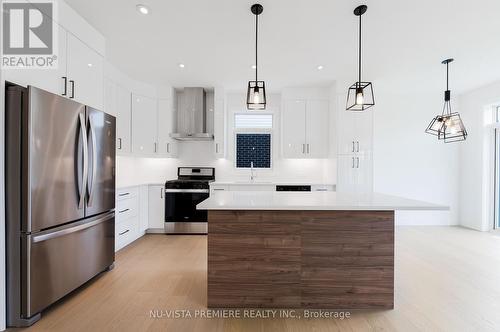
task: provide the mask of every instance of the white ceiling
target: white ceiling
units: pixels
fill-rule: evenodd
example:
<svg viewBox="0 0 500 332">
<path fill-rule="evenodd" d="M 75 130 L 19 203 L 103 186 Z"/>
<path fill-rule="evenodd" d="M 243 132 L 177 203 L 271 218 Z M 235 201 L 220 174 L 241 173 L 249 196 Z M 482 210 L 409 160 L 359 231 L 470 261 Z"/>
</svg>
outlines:
<svg viewBox="0 0 500 332">
<path fill-rule="evenodd" d="M 356 81 L 357 19 L 351 12 L 358 4 L 366 3 L 369 11 L 363 16 L 364 60 L 364 79 L 377 82 L 388 82 L 397 90 L 444 89 L 444 68 L 439 62 L 446 57 L 456 58 L 451 69 L 452 88 L 460 93 L 500 79 L 500 18 L 500 0 L 368 0 L 363 2 L 348 0 L 263 0 L 264 11 L 260 18 L 259 57 L 259 78 L 264 79 L 270 90 L 277 90 L 285 86 L 321 84 L 337 80 L 343 83 Z M 209 86 L 222 85 L 230 89 L 245 89 L 248 80 L 254 76 L 251 66 L 254 62 L 254 18 L 249 9 L 254 1 L 238 0 L 65 0 L 106 37 L 108 58 L 120 69 L 136 79 L 155 84 L 170 84 L 174 86 Z M 152 12 L 148 15 L 139 15 L 135 7 L 139 2 L 147 5 Z M 315 68 L 319 65 L 325 66 L 321 72 Z M 180 62 L 187 66 L 183 69 L 177 67 Z"/>
</svg>

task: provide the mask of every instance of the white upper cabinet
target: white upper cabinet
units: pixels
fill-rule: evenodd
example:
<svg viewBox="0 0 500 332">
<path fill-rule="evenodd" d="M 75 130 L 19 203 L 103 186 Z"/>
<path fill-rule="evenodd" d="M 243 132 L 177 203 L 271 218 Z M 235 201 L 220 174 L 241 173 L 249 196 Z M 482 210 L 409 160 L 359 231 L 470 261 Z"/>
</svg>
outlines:
<svg viewBox="0 0 500 332">
<path fill-rule="evenodd" d="M 104 111 L 116 117 L 116 149 L 118 154 L 128 154 L 131 150 L 131 92 L 121 86 L 110 79 L 106 78 L 104 85 Z"/>
<path fill-rule="evenodd" d="M 79 102 L 101 110 L 103 109 L 103 60 L 102 56 L 88 46 L 70 33 L 67 34 L 67 63 L 68 93 L 69 97 Z"/>
<path fill-rule="evenodd" d="M 60 21 L 53 25 L 57 31 L 58 63 L 57 69 L 12 69 L 4 71 L 6 80 L 23 86 L 31 85 L 74 100 L 92 107 L 102 110 L 104 106 L 103 67 L 104 39 L 100 34 L 68 6 L 64 2 L 60 2 Z M 97 51 L 87 45 L 92 45 L 98 48 Z M 35 8 L 38 4 L 32 4 Z"/>
<path fill-rule="evenodd" d="M 156 156 L 158 151 L 157 132 L 157 99 L 146 97 L 134 94 L 132 94 L 132 153 L 145 156 Z"/>
<path fill-rule="evenodd" d="M 57 69 L 8 69 L 3 71 L 5 80 L 19 85 L 26 86 L 31 85 L 58 95 L 65 95 L 66 88 L 65 84 L 66 76 L 66 41 L 67 33 L 65 29 L 56 24 L 58 35 L 58 65 Z"/>
<path fill-rule="evenodd" d="M 329 147 L 329 102 L 322 100 L 313 100 L 307 101 L 306 110 L 306 150 L 308 158 L 324 158 L 328 157 Z"/>
<path fill-rule="evenodd" d="M 174 118 L 173 107 L 173 103 L 171 99 L 158 99 L 158 145 L 157 152 L 158 156 L 171 157 L 177 157 L 177 142 L 169 136 L 173 132 Z"/>
<path fill-rule="evenodd" d="M 284 108 L 282 114 L 282 149 L 284 158 L 306 158 L 306 102 L 302 100 L 286 100 L 284 103 Z"/>
<path fill-rule="evenodd" d="M 117 119 L 116 124 L 117 142 L 117 146 L 120 152 L 127 153 L 131 152 L 131 92 L 124 88 L 119 85 L 116 85 L 116 117 Z"/>
<path fill-rule="evenodd" d="M 357 112 L 342 110 L 339 113 L 339 135 L 338 139 L 339 144 L 338 151 L 339 154 L 368 153 L 372 152 L 373 122 L 373 111 L 370 109 L 362 112 Z"/>
<path fill-rule="evenodd" d="M 226 121 L 226 117 L 224 99 L 215 99 L 214 104 L 214 151 L 217 158 L 226 158 L 226 127 L 225 125 Z"/>
<path fill-rule="evenodd" d="M 285 100 L 284 103 L 282 127 L 283 134 L 282 139 L 282 149 L 284 158 L 324 158 L 328 157 L 329 148 L 329 102 L 325 100 Z"/>
</svg>

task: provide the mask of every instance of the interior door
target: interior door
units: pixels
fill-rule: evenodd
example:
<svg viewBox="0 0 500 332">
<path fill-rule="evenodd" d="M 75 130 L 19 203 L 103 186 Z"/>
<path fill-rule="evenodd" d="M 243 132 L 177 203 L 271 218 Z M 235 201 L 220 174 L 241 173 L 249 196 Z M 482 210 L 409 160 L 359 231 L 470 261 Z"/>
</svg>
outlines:
<svg viewBox="0 0 500 332">
<path fill-rule="evenodd" d="M 115 117 L 87 106 L 87 118 L 89 162 L 89 171 L 87 187 L 86 216 L 95 215 L 115 208 L 115 147 L 116 125 Z"/>
<path fill-rule="evenodd" d="M 85 106 L 63 97 L 58 96 L 40 89 L 30 86 L 28 90 L 29 98 L 29 150 L 30 220 L 23 231 L 36 231 L 73 221 L 84 217 L 84 196 L 85 185 L 82 181 L 84 177 L 83 157 L 83 143 L 86 139 L 85 122 Z"/>
</svg>

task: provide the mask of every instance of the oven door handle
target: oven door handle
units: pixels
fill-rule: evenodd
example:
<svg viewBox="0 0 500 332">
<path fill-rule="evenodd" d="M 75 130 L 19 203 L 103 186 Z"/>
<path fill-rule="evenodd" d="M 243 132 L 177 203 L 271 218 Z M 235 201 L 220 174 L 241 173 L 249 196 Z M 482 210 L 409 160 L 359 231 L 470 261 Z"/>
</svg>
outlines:
<svg viewBox="0 0 500 332">
<path fill-rule="evenodd" d="M 166 189 L 165 192 L 168 193 L 209 193 L 209 189 Z"/>
</svg>

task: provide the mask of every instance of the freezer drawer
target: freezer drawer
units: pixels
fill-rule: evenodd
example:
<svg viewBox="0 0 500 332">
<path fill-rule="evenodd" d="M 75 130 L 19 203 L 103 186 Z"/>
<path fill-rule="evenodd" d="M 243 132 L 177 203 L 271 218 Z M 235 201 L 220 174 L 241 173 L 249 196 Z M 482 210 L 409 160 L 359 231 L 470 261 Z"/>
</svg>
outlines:
<svg viewBox="0 0 500 332">
<path fill-rule="evenodd" d="M 25 237 L 23 242 L 25 251 L 23 256 L 27 261 L 29 268 L 29 274 L 25 276 L 25 284 L 22 305 L 22 316 L 29 317 L 39 312 L 81 285 L 113 264 L 114 260 L 114 230 L 115 224 L 114 211 L 55 229 L 50 232 L 43 232 Z"/>
</svg>

